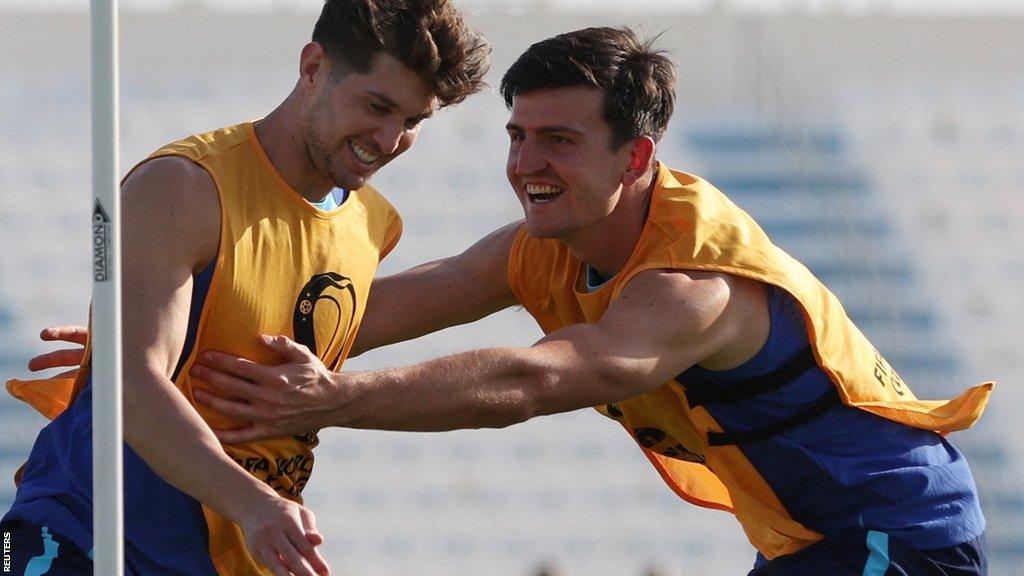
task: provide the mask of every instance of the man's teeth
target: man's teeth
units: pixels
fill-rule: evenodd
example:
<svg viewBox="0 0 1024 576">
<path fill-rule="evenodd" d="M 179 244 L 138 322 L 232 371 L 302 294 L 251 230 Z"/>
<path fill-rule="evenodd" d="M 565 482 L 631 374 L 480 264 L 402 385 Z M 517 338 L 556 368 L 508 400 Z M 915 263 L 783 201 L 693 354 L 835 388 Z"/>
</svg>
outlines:
<svg viewBox="0 0 1024 576">
<path fill-rule="evenodd" d="M 533 196 L 548 196 L 557 194 L 561 194 L 563 189 L 555 186 L 551 186 L 551 184 L 526 184 L 526 194 Z"/>
<path fill-rule="evenodd" d="M 350 141 L 350 146 L 358 159 L 364 163 L 369 164 L 375 162 L 380 156 L 372 154 L 360 146 L 355 141 Z"/>
<path fill-rule="evenodd" d="M 551 201 L 564 191 L 562 187 L 546 184 L 527 184 L 525 188 L 528 195 L 531 201 L 537 203 L 543 203 Z"/>
</svg>

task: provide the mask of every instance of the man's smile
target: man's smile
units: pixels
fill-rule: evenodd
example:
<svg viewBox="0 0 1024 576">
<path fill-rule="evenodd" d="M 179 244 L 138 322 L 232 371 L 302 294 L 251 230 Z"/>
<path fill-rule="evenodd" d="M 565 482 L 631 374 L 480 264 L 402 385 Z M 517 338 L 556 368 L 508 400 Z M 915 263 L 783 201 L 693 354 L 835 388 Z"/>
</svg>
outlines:
<svg viewBox="0 0 1024 576">
<path fill-rule="evenodd" d="M 357 158 L 363 163 L 369 165 L 377 161 L 380 157 L 380 155 L 376 155 L 367 150 L 351 139 L 349 141 L 349 145 Z"/>
<path fill-rule="evenodd" d="M 549 184 L 526 184 L 525 189 L 528 199 L 534 203 L 544 203 L 552 201 L 563 193 L 565 189 L 560 187 Z"/>
</svg>

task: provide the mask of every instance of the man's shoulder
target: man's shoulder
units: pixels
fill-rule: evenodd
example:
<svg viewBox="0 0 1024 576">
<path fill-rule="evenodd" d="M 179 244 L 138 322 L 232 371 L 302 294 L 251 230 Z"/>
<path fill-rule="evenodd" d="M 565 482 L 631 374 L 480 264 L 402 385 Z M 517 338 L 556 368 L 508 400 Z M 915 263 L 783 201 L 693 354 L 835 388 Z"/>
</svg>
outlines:
<svg viewBox="0 0 1024 576">
<path fill-rule="evenodd" d="M 622 322 L 640 323 L 671 345 L 665 349 L 696 350 L 689 364 L 706 362 L 726 368 L 738 366 L 753 356 L 763 345 L 770 329 L 766 284 L 757 281 L 716 271 L 663 269 L 642 271 L 629 281 L 609 310 L 614 310 L 612 316 Z"/>
<path fill-rule="evenodd" d="M 122 195 L 125 219 L 124 225 L 148 233 L 163 235 L 169 243 L 177 245 L 181 249 L 196 255 L 196 261 L 208 262 L 216 252 L 220 230 L 221 210 L 216 185 L 211 175 L 201 166 L 186 158 L 175 156 L 165 156 L 146 160 L 135 168 L 122 184 Z"/>
<path fill-rule="evenodd" d="M 187 204 L 200 203 L 208 203 L 211 199 L 216 201 L 216 184 L 208 171 L 191 159 L 179 156 L 170 155 L 147 159 L 141 163 L 124 179 L 123 192 L 126 197 L 142 194 L 159 194 L 161 200 L 168 202 L 179 202 Z"/>
<path fill-rule="evenodd" d="M 251 129 L 249 123 L 243 123 L 189 136 L 162 146 L 133 167 L 122 181 L 127 194 L 138 189 L 158 188 L 172 199 L 187 202 L 215 199 L 217 185 L 205 160 L 211 156 L 220 155 L 235 149 L 249 141 Z"/>
<path fill-rule="evenodd" d="M 184 157 L 196 162 L 200 162 L 209 157 L 223 155 L 248 143 L 252 136 L 251 123 L 242 123 L 201 133 L 194 134 L 165 145 L 153 153 L 150 158 L 171 155 Z"/>
</svg>

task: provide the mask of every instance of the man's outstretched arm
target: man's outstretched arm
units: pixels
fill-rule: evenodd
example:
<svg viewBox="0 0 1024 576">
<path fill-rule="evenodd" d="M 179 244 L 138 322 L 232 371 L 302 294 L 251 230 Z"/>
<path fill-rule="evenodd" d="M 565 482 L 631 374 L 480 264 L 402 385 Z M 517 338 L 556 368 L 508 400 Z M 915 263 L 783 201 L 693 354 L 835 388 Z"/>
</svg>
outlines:
<svg viewBox="0 0 1024 576">
<path fill-rule="evenodd" d="M 406 367 L 370 372 L 334 374 L 315 366 L 317 361 L 297 344 L 283 337 L 272 338 L 269 345 L 286 354 L 291 364 L 268 367 L 212 353 L 202 369 L 202 378 L 244 401 L 234 402 L 207 396 L 208 404 L 227 414 L 255 422 L 250 429 L 217 432 L 222 439 L 231 441 L 288 433 L 310 427 L 335 426 L 397 430 L 428 431 L 505 426 L 537 416 L 619 401 L 651 390 L 698 362 L 744 361 L 763 344 L 764 334 L 752 339 L 749 320 L 757 306 L 763 306 L 763 291 L 751 282 L 722 274 L 651 271 L 638 275 L 598 323 L 574 325 L 552 333 L 529 348 L 497 348 L 472 351 Z"/>
<path fill-rule="evenodd" d="M 426 263 L 397 274 L 375 279 L 372 284 L 365 313 L 350 356 L 379 347 L 416 338 L 446 328 L 475 321 L 516 303 L 508 282 L 508 254 L 521 222 L 515 222 L 497 230 L 482 239 L 459 255 Z"/>
</svg>

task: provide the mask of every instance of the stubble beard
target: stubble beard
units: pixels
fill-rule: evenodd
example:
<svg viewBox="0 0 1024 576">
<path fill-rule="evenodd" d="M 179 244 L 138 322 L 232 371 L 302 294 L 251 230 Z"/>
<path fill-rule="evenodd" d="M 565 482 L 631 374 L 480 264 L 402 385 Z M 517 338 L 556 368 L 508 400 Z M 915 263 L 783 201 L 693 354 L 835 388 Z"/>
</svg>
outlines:
<svg viewBox="0 0 1024 576">
<path fill-rule="evenodd" d="M 344 166 L 342 156 L 346 152 L 341 149 L 331 149 L 316 127 L 323 124 L 328 114 L 322 101 L 318 101 L 315 105 L 304 128 L 307 150 L 313 167 L 321 178 L 326 180 L 334 186 L 348 190 L 355 190 L 365 185 L 372 175 L 358 176 L 350 173 Z M 343 139 L 341 145 L 343 147 L 348 146 L 347 139 Z"/>
</svg>

